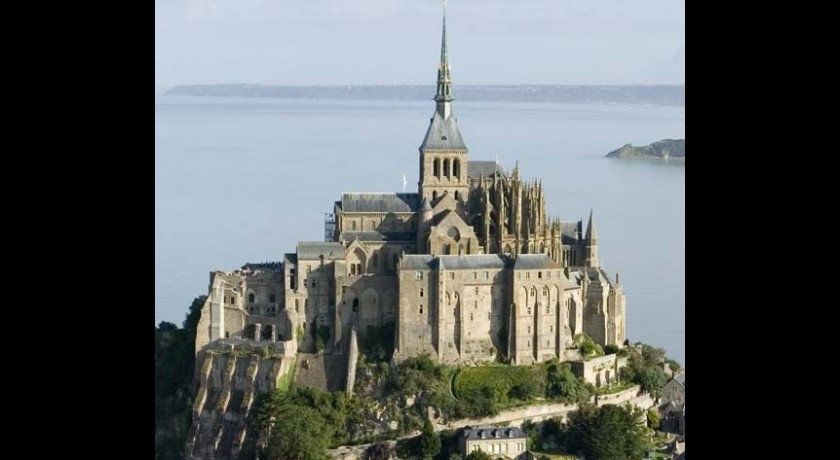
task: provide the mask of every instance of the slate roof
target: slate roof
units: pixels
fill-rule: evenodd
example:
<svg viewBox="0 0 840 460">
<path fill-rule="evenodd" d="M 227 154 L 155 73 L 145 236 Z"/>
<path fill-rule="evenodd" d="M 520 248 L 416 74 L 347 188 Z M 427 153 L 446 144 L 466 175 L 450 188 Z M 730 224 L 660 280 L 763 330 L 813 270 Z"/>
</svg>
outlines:
<svg viewBox="0 0 840 460">
<path fill-rule="evenodd" d="M 501 256 L 496 254 L 492 254 L 486 255 L 481 254 L 477 255 L 442 255 L 438 257 L 439 261 L 439 268 L 447 270 L 470 269 L 503 269 L 506 265 L 505 259 Z"/>
<path fill-rule="evenodd" d="M 673 377 L 674 380 L 682 386 L 685 387 L 685 371 L 683 370 Z"/>
<path fill-rule="evenodd" d="M 468 427 L 463 429 L 461 433 L 461 437 L 468 440 L 499 439 L 521 439 L 527 437 L 521 428 L 513 426 L 515 427 Z"/>
<path fill-rule="evenodd" d="M 561 235 L 570 237 L 574 239 L 578 238 L 577 237 L 577 231 L 579 223 L 577 222 L 560 222 L 561 231 Z"/>
<path fill-rule="evenodd" d="M 468 178 L 492 177 L 495 172 L 499 172 L 501 177 L 507 177 L 507 173 L 501 165 L 495 161 L 468 161 Z"/>
<path fill-rule="evenodd" d="M 405 255 L 401 260 L 400 270 L 425 270 L 432 269 L 434 264 L 436 268 L 435 258 L 430 255 Z"/>
<path fill-rule="evenodd" d="M 420 148 L 422 150 L 428 149 L 437 150 L 467 150 L 457 124 L 456 118 L 452 114 L 445 121 L 438 111 L 435 112 Z"/>
<path fill-rule="evenodd" d="M 417 212 L 420 207 L 420 196 L 416 193 L 343 193 L 341 201 L 337 203 L 343 212 L 368 212 L 399 213 L 410 213 Z"/>
<path fill-rule="evenodd" d="M 375 231 L 353 232 L 346 231 L 341 233 L 341 239 L 348 242 L 351 242 L 356 239 L 364 242 L 389 241 L 415 241 L 416 237 L 416 234 L 411 232 L 395 232 L 383 233 Z"/>
<path fill-rule="evenodd" d="M 300 260 L 319 260 L 321 255 L 324 255 L 326 260 L 334 260 L 346 258 L 344 246 L 340 243 L 336 242 L 299 242 L 297 246 L 297 258 Z"/>
<path fill-rule="evenodd" d="M 541 269 L 552 268 L 556 268 L 560 267 L 550 260 L 547 254 L 521 254 L 515 258 L 514 269 L 521 270 Z"/>
</svg>

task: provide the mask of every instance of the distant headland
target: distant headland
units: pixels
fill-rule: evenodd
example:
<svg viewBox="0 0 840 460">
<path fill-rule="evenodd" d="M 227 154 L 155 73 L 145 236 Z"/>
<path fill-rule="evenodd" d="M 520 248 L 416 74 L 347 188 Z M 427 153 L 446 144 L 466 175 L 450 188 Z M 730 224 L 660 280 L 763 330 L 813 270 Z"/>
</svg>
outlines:
<svg viewBox="0 0 840 460">
<path fill-rule="evenodd" d="M 459 87 L 457 96 L 461 100 L 566 103 L 606 103 L 636 105 L 685 106 L 685 85 L 624 85 L 608 86 L 586 85 L 472 85 Z M 435 91 L 434 85 L 388 85 L 302 86 L 268 86 L 256 84 L 220 84 L 216 85 L 178 85 L 167 91 L 167 95 L 211 96 L 226 97 L 265 97 L 319 99 L 380 100 L 427 100 Z"/>
<path fill-rule="evenodd" d="M 685 161 L 685 139 L 664 139 L 645 146 L 635 147 L 628 143 L 622 147 L 607 154 L 606 158 L 645 159 L 656 159 L 660 160 Z"/>
</svg>

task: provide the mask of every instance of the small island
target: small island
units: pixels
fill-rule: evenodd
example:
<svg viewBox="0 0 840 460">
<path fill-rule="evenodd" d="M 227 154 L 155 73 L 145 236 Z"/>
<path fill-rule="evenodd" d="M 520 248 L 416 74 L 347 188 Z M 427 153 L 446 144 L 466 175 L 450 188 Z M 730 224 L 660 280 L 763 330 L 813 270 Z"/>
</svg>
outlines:
<svg viewBox="0 0 840 460">
<path fill-rule="evenodd" d="M 635 147 L 630 144 L 626 144 L 620 148 L 611 152 L 606 155 L 607 158 L 640 159 L 652 159 L 685 162 L 685 139 L 665 139 L 650 144 L 646 146 Z"/>
</svg>

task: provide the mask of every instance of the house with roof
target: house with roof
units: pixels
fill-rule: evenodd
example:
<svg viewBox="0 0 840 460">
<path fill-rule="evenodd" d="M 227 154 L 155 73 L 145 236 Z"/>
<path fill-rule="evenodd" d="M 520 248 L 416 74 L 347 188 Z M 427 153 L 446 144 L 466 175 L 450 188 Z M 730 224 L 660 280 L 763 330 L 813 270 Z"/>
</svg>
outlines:
<svg viewBox="0 0 840 460">
<path fill-rule="evenodd" d="M 527 443 L 527 436 L 521 428 L 517 427 L 465 427 L 458 434 L 461 455 L 465 457 L 474 451 L 482 451 L 491 455 L 492 459 L 515 460 L 522 460 L 526 459 Z"/>
</svg>

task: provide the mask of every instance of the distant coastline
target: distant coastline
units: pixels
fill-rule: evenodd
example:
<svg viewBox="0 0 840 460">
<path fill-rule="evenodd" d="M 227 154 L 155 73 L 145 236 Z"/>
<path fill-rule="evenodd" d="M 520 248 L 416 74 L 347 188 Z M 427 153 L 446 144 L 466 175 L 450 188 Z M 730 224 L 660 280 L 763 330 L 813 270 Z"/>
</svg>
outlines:
<svg viewBox="0 0 840 460">
<path fill-rule="evenodd" d="M 605 156 L 609 158 L 634 159 L 652 159 L 666 161 L 673 161 L 685 164 L 685 139 L 664 139 L 645 146 L 634 147 L 630 144 L 626 144 L 620 148 L 610 152 Z"/>
<path fill-rule="evenodd" d="M 467 85 L 459 86 L 456 97 L 461 100 L 566 103 L 608 103 L 634 105 L 685 106 L 685 85 Z M 376 100 L 428 100 L 435 91 L 434 85 L 391 85 L 297 86 L 270 86 L 255 84 L 220 84 L 216 85 L 178 85 L 167 91 L 166 95 L 178 95 L 222 97 L 262 97 L 320 99 Z"/>
</svg>

